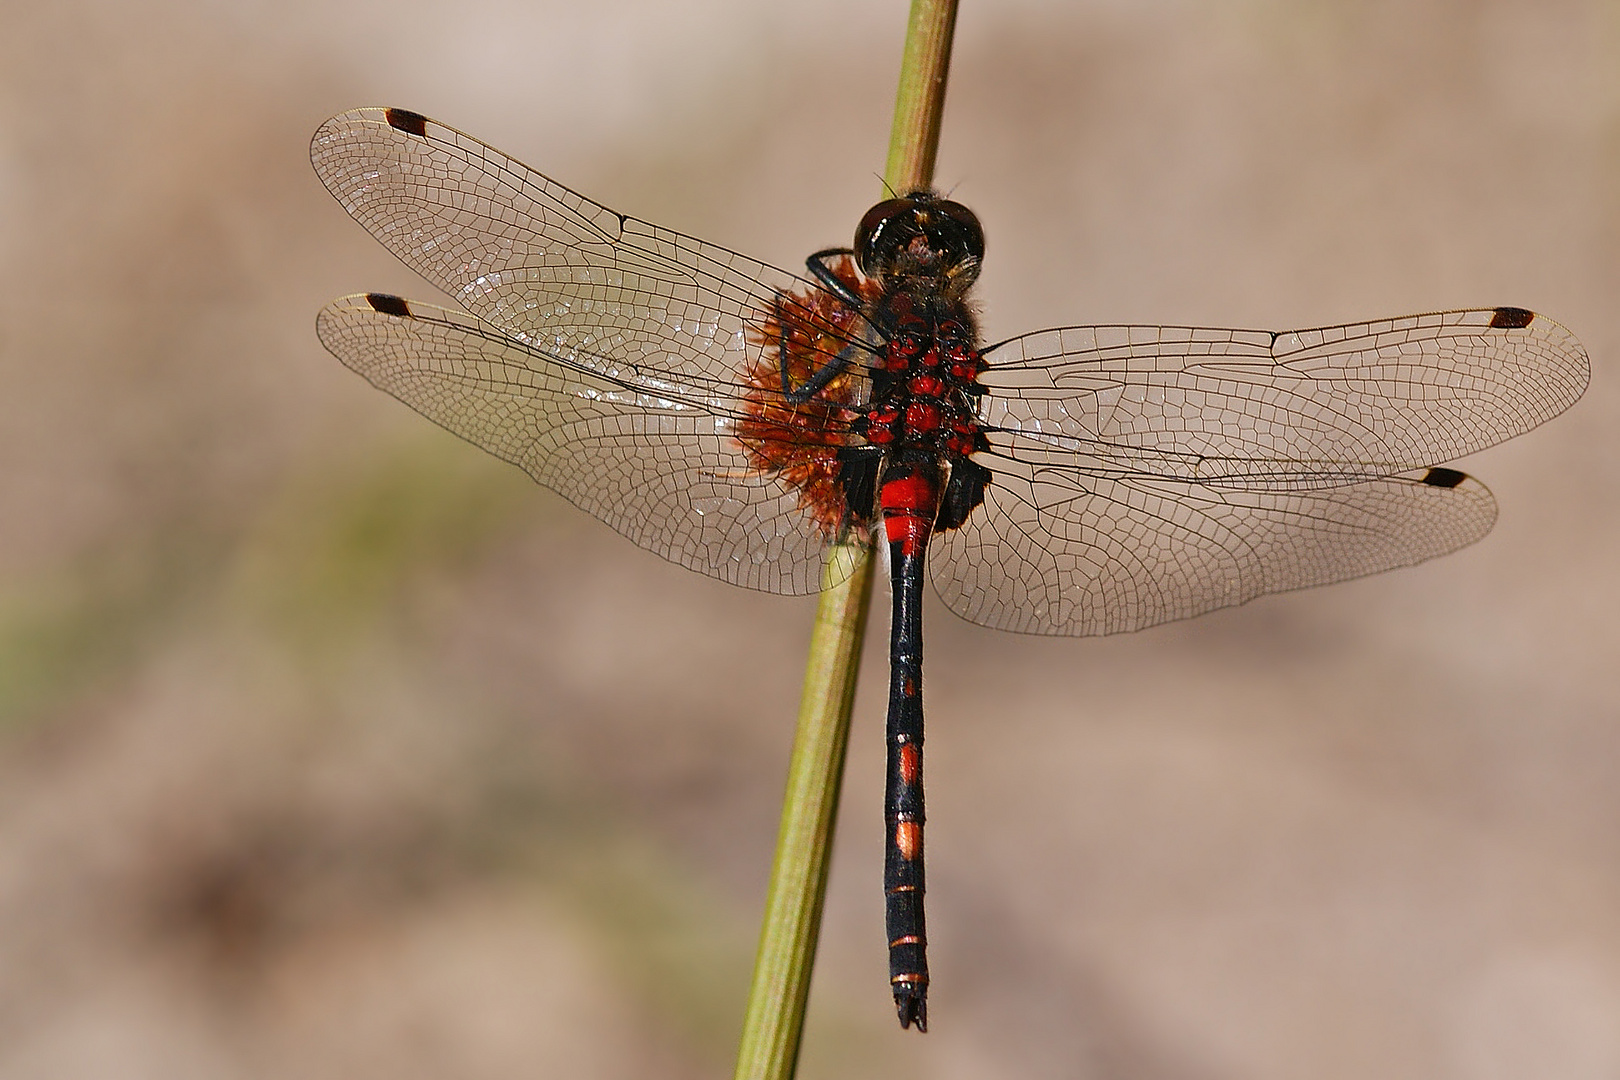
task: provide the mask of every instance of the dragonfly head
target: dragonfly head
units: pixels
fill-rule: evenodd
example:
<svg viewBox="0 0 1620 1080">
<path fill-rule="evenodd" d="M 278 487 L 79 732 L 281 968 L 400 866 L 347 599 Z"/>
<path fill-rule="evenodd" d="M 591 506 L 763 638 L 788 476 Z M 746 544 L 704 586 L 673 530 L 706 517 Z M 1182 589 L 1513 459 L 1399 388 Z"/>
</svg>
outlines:
<svg viewBox="0 0 1620 1080">
<path fill-rule="evenodd" d="M 860 271 L 881 284 L 908 281 L 959 298 L 978 275 L 984 251 L 983 231 L 976 216 L 967 207 L 925 190 L 881 202 L 866 213 L 856 231 L 854 249 Z"/>
</svg>

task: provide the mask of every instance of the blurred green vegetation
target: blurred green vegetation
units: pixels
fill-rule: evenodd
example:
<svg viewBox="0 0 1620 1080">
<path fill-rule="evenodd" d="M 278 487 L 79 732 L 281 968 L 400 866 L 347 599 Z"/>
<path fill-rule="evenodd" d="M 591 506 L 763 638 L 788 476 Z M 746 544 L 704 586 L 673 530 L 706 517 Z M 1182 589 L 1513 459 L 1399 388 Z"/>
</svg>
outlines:
<svg viewBox="0 0 1620 1080">
<path fill-rule="evenodd" d="M 534 502 L 534 487 L 520 474 L 433 428 L 380 447 L 348 469 L 319 464 L 294 472 L 273 504 L 260 517 L 229 528 L 171 520 L 70 555 L 55 567 L 0 588 L 0 732 L 25 729 L 159 647 L 180 625 L 194 625 L 198 618 L 245 617 L 310 658 L 327 656 L 373 633 L 425 577 L 465 569 Z"/>
<path fill-rule="evenodd" d="M 434 428 L 418 425 L 414 436 L 379 448 L 345 469 L 313 468 L 296 475 L 246 538 L 232 589 L 235 605 L 266 623 L 284 639 L 320 656 L 372 633 L 407 601 L 413 587 L 428 577 L 472 569 L 492 543 L 518 525 L 522 510 L 541 504 L 534 485 L 519 471 Z"/>
<path fill-rule="evenodd" d="M 218 540 L 197 533 L 165 534 L 82 554 L 47 572 L 0 589 L 0 735 L 26 730 L 59 706 L 102 685 L 108 673 L 127 669 L 160 640 L 183 608 L 197 599 L 205 582 L 217 579 L 223 556 Z"/>
<path fill-rule="evenodd" d="M 249 647 L 273 653 L 295 710 L 320 714 L 316 738 L 352 738 L 354 722 L 383 742 L 396 718 L 377 706 L 378 679 L 390 680 L 418 708 L 410 724 L 444 725 L 462 756 L 447 775 L 463 790 L 447 804 L 399 805 L 393 826 L 407 841 L 333 821 L 326 805 L 294 806 L 277 834 L 279 890 L 315 894 L 359 888 L 351 904 L 398 903 L 459 881 L 541 890 L 560 899 L 629 995 L 697 1058 L 725 1063 L 740 1021 L 754 945 L 754 927 L 674 854 L 592 789 L 589 778 L 561 774 L 531 716 L 503 717 L 500 707 L 439 679 L 428 636 L 400 632 L 420 620 L 414 606 L 424 587 L 474 572 L 502 539 L 545 530 L 547 500 L 522 473 L 425 424 L 409 423 L 407 433 L 375 443 L 363 453 L 293 468 L 266 507 L 231 528 L 169 521 L 140 536 L 66 559 L 53 572 L 0 589 L 0 734 L 16 738 L 73 714 L 72 705 L 98 693 L 115 702 L 121 685 L 176 643 L 229 628 Z M 254 844 L 255 811 L 231 811 L 228 802 L 218 812 L 242 816 L 244 849 Z M 299 802 L 296 761 L 271 767 L 289 779 L 285 798 Z M 258 694 L 253 678 L 221 672 L 241 696 Z M 335 887 L 318 879 L 330 873 L 345 875 Z"/>
</svg>

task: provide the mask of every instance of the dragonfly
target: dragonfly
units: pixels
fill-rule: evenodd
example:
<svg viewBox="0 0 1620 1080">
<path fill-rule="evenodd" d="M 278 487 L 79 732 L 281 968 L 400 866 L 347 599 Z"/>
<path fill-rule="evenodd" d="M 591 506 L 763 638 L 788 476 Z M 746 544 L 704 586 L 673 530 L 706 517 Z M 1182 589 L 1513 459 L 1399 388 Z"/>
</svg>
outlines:
<svg viewBox="0 0 1620 1080">
<path fill-rule="evenodd" d="M 345 365 L 441 426 L 509 462 L 640 546 L 679 565 L 736 585 L 778 594 L 811 594 L 848 576 L 861 543 L 884 552 L 892 592 L 890 685 L 886 726 L 884 905 L 892 991 L 901 1026 L 927 1030 L 923 767 L 922 608 L 925 577 L 951 611 L 978 625 L 1030 634 L 1086 636 L 1132 631 L 1289 590 L 1410 566 L 1479 541 L 1497 518 L 1493 495 L 1476 479 L 1444 464 L 1526 432 L 1569 408 L 1587 387 L 1590 361 L 1576 338 L 1557 322 L 1518 306 L 1457 310 L 1286 332 L 1146 325 L 1063 325 L 984 344 L 969 294 L 985 254 L 983 227 L 968 208 L 928 189 L 897 194 L 861 217 L 852 246 L 816 251 L 797 274 L 602 206 L 461 131 L 404 109 L 362 108 L 327 120 L 311 141 L 313 167 L 342 207 L 396 257 L 454 300 L 453 308 L 372 292 L 336 299 L 317 316 L 318 339 Z"/>
</svg>

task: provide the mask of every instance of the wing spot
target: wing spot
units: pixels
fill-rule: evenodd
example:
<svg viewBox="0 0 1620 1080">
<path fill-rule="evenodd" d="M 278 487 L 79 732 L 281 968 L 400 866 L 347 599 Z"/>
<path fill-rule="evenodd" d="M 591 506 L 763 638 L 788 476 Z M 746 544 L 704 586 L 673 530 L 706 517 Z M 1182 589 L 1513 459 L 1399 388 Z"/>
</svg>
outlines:
<svg viewBox="0 0 1620 1080">
<path fill-rule="evenodd" d="M 1432 467 L 1423 475 L 1422 482 L 1426 485 L 1447 488 L 1454 488 L 1460 485 L 1468 476 L 1464 473 L 1453 469 L 1442 467 Z"/>
<path fill-rule="evenodd" d="M 406 318 L 414 317 L 407 301 L 400 297 L 388 294 L 376 293 L 368 293 L 365 298 L 373 310 L 383 314 Z"/>
<path fill-rule="evenodd" d="M 1520 329 L 1529 326 L 1535 317 L 1535 313 L 1526 309 L 1514 307 L 1497 307 L 1494 312 L 1489 324 L 1490 328 L 1505 329 Z"/>
<path fill-rule="evenodd" d="M 422 137 L 426 137 L 425 126 L 428 119 L 421 114 L 407 110 L 388 107 L 385 111 L 385 117 L 390 126 L 405 133 Z"/>
</svg>

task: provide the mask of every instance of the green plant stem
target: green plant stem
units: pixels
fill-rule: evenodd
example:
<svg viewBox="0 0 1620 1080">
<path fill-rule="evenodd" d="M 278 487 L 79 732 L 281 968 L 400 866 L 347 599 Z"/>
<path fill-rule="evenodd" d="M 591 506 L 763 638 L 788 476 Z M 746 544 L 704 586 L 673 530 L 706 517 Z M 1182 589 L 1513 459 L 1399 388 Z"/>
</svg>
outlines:
<svg viewBox="0 0 1620 1080">
<path fill-rule="evenodd" d="M 736 1080 L 785 1080 L 794 1074 L 819 932 L 859 660 L 872 584 L 871 547 L 851 542 L 839 553 L 858 562 L 851 578 L 822 592 L 817 610 L 766 907 L 735 1074 Z"/>
<path fill-rule="evenodd" d="M 884 179 L 890 193 L 903 194 L 932 186 L 958 0 L 913 0 L 910 16 Z"/>
<path fill-rule="evenodd" d="M 796 1067 L 823 907 L 852 709 L 872 585 L 871 544 L 850 540 L 829 551 L 827 580 L 833 583 L 822 592 L 817 611 L 760 940 L 734 1076 L 738 1080 L 790 1080 Z M 903 193 L 930 186 L 936 153 L 957 0 L 912 0 L 885 181 L 888 191 Z M 853 567 L 841 582 L 837 575 Z"/>
</svg>

